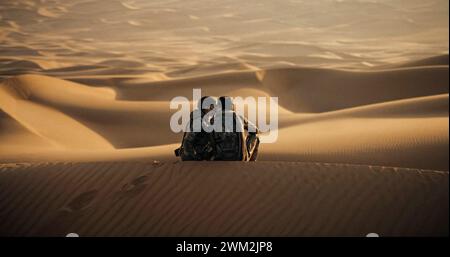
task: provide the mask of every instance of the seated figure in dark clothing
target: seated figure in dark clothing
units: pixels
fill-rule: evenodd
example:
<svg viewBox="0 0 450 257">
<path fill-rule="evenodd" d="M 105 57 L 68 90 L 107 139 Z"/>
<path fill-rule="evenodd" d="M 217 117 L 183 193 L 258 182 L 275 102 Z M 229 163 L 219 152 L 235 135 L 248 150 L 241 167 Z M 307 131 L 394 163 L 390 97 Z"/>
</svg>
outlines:
<svg viewBox="0 0 450 257">
<path fill-rule="evenodd" d="M 245 118 L 236 114 L 231 98 L 226 96 L 219 97 L 219 110 L 221 111 L 221 115 L 215 115 L 222 118 L 222 132 L 215 132 L 214 136 L 216 144 L 216 160 L 231 160 L 252 161 L 256 161 L 259 145 L 258 130 L 256 126 Z M 226 119 L 227 115 L 231 118 Z"/>
<path fill-rule="evenodd" d="M 231 98 L 223 96 L 219 98 L 219 102 L 215 105 L 215 99 L 206 96 L 201 98 L 197 110 L 191 113 L 189 129 L 184 135 L 181 147 L 175 151 L 176 155 L 181 157 L 183 161 L 219 160 L 224 161 L 256 161 L 259 145 L 258 130 L 251 122 L 235 113 L 233 104 Z M 207 131 L 203 129 L 209 126 L 215 127 Z M 194 129 L 196 124 L 197 130 Z M 201 124 L 201 128 L 197 127 Z"/>
<path fill-rule="evenodd" d="M 185 132 L 183 138 L 181 147 L 175 150 L 175 155 L 180 156 L 183 161 L 193 161 L 210 160 L 214 160 L 215 154 L 215 144 L 213 134 L 209 132 L 204 131 L 203 126 L 203 120 L 206 114 L 210 112 L 215 108 L 216 104 L 216 100 L 214 98 L 207 96 L 203 96 L 198 103 L 197 109 L 190 113 L 189 129 Z"/>
</svg>

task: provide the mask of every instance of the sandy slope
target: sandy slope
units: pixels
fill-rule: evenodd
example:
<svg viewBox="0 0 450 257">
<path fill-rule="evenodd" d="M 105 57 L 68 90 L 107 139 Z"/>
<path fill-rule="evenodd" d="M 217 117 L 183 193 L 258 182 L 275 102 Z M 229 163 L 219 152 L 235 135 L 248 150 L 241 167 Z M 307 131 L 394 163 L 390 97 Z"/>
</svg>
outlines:
<svg viewBox="0 0 450 257">
<path fill-rule="evenodd" d="M 448 0 L 402 0 L 380 1 L 352 0 L 281 1 L 267 0 L 192 1 L 102 0 L 46 1 L 2 0 L 0 6 L 0 163 L 8 163 L 0 167 L 0 235 L 63 235 L 68 232 L 77 232 L 83 235 L 359 235 L 375 232 L 385 235 L 448 235 L 448 187 L 449 153 Z M 170 131 L 169 120 L 175 110 L 169 110 L 169 101 L 176 96 L 192 98 L 192 88 L 201 88 L 203 95 L 279 97 L 279 136 L 276 143 L 260 145 L 259 163 L 177 163 L 172 151 L 180 144 L 181 136 Z M 162 165 L 152 165 L 153 160 L 162 161 Z"/>
<path fill-rule="evenodd" d="M 207 235 L 232 236 L 264 235 L 269 236 L 363 236 L 372 232 L 385 236 L 437 236 L 448 235 L 448 211 L 449 195 L 448 172 L 368 166 L 285 162 L 231 163 L 194 163 L 111 162 L 107 163 L 71 163 L 0 166 L 0 211 L 0 235 L 63 236 L 73 231 L 83 236 L 156 236 L 203 236 Z"/>
<path fill-rule="evenodd" d="M 260 96 L 277 96 L 279 100 L 279 140 L 274 144 L 261 145 L 261 160 L 310 161 L 364 164 L 442 170 L 448 170 L 448 66 L 441 65 L 372 71 L 351 71 L 304 68 L 272 69 L 253 72 L 230 73 L 156 82 L 133 80 L 123 80 L 112 87 L 94 87 L 40 75 L 23 75 L 7 79 L 1 83 L 0 92 L 1 122 L 5 128 L 1 134 L 4 139 L 0 144 L 0 158 L 3 162 L 20 161 L 40 161 L 101 160 L 155 158 L 174 160 L 173 151 L 182 135 L 173 133 L 169 127 L 170 116 L 176 111 L 168 109 L 169 101 L 179 95 L 192 99 L 192 88 L 201 87 L 203 95 Z"/>
</svg>

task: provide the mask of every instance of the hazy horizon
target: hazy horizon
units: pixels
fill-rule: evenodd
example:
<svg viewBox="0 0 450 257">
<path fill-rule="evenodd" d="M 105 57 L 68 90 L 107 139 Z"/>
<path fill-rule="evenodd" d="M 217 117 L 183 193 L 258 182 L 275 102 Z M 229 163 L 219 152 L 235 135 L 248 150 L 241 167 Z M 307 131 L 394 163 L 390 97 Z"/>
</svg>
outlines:
<svg viewBox="0 0 450 257">
<path fill-rule="evenodd" d="M 336 68 L 363 69 L 375 66 L 395 64 L 437 55 L 448 54 L 448 12 L 449 2 L 445 0 L 424 1 L 384 0 L 323 0 L 315 1 L 287 0 L 280 1 L 264 0 L 239 1 L 235 0 L 200 1 L 88 0 L 64 1 L 5 1 L 0 4 L 0 36 L 2 57 L 0 61 L 0 69 L 4 75 L 30 71 L 53 75 L 88 75 L 93 69 L 110 75 L 127 73 L 150 75 L 157 79 L 240 70 L 250 70 L 283 66 L 306 66 Z M 77 67 L 75 74 L 69 67 Z"/>
</svg>

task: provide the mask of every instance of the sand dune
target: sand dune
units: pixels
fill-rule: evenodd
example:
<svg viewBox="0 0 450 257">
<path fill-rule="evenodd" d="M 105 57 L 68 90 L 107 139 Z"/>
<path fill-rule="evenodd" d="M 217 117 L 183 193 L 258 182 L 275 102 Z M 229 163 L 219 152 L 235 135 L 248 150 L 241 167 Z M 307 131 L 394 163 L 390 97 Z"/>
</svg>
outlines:
<svg viewBox="0 0 450 257">
<path fill-rule="evenodd" d="M 343 118 L 335 120 L 328 120 L 292 126 L 279 131 L 279 136 L 277 144 L 261 145 L 261 160 L 308 160 L 320 162 L 336 162 L 384 165 L 400 167 L 412 167 L 443 170 L 448 170 L 448 119 L 443 117 L 427 118 Z"/>
<path fill-rule="evenodd" d="M 4 131 L 3 137 L 7 138 L 0 146 L 4 149 L 0 158 L 3 162 L 14 161 L 38 161 L 103 160 L 152 158 L 151 153 L 165 160 L 175 160 L 171 147 L 176 148 L 182 135 L 170 131 L 168 122 L 173 112 L 166 107 L 173 96 L 183 95 L 189 98 L 193 88 L 199 85 L 204 95 L 261 96 L 278 96 L 280 106 L 279 139 L 276 144 L 261 145 L 260 160 L 336 162 L 442 170 L 448 170 L 448 66 L 426 66 L 366 72 L 304 68 L 274 69 L 251 72 L 228 73 L 157 82 L 142 81 L 138 78 L 119 81 L 113 86 L 89 86 L 40 75 L 23 75 L 5 80 L 0 89 L 4 123 L 12 122 L 21 127 L 21 132 Z M 164 150 L 160 153 L 151 147 Z M 22 140 L 18 135 L 28 135 Z M 28 137 L 39 138 L 37 142 Z M 36 115 L 46 119 L 35 119 Z M 99 74 L 96 79 L 103 80 Z"/>
<path fill-rule="evenodd" d="M 48 69 L 74 67 L 86 65 L 98 65 L 112 59 L 132 60 L 144 64 L 128 70 L 141 74 L 164 75 L 173 78 L 180 78 L 210 74 L 210 67 L 222 67 L 220 71 L 248 71 L 250 66 L 264 69 L 290 65 L 329 68 L 363 69 L 409 62 L 437 55 L 448 55 L 448 1 L 442 0 L 423 1 L 411 0 L 406 4 L 401 0 L 381 1 L 361 1 L 357 0 L 337 1 L 322 0 L 312 1 L 294 1 L 248 0 L 244 5 L 241 1 L 231 0 L 222 2 L 196 1 L 189 3 L 180 0 L 166 1 L 147 1 L 143 0 L 123 1 L 88 0 L 39 2 L 22 0 L 3 0 L 0 12 L 0 37 L 2 41 L 0 48 L 3 57 L 12 57 L 40 63 L 52 61 L 54 67 L 42 67 L 40 73 Z M 29 68 L 20 71 L 13 69 L 5 62 L 0 61 L 0 76 L 4 77 L 37 71 Z M 104 65 L 109 69 L 129 67 L 122 65 Z"/>
<path fill-rule="evenodd" d="M 399 66 L 401 67 L 430 66 L 437 66 L 444 65 L 448 66 L 449 64 L 449 58 L 448 53 L 447 55 L 443 55 L 435 56 L 428 58 L 418 60 L 409 62 Z"/>
<path fill-rule="evenodd" d="M 109 163 L 69 163 L 26 165 L 1 165 L 0 170 L 1 186 L 0 215 L 3 222 L 0 226 L 0 236 L 24 235 L 33 236 L 62 236 L 72 232 L 85 236 L 250 236 L 364 236 L 369 233 L 378 233 L 383 236 L 440 236 L 448 234 L 448 209 L 449 195 L 448 172 L 370 166 L 280 162 L 238 163 L 166 163 L 138 162 L 128 163 L 113 162 Z"/>
<path fill-rule="evenodd" d="M 71 231 L 86 235 L 364 235 L 373 231 L 382 235 L 448 235 L 449 105 L 448 34 L 448 0 L 375 1 L 357 0 L 276 1 L 272 0 L 184 1 L 108 0 L 45 1 L 1 0 L 0 12 L 0 164 L 0 235 L 63 235 Z M 193 88 L 201 88 L 204 96 L 278 97 L 278 141 L 260 146 L 258 163 L 179 163 L 172 151 L 179 146 L 182 135 L 171 132 L 168 121 L 175 110 L 168 109 L 172 97 L 182 96 L 192 99 Z"/>
</svg>

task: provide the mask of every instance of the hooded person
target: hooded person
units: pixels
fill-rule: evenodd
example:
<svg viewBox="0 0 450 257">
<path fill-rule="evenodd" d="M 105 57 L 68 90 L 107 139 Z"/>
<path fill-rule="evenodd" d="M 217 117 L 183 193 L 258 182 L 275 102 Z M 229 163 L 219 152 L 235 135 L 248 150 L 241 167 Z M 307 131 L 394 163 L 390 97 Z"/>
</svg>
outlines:
<svg viewBox="0 0 450 257">
<path fill-rule="evenodd" d="M 234 110 L 234 106 L 231 97 L 223 96 L 219 98 L 217 111 L 214 114 L 214 124 L 215 128 L 214 137 L 216 148 L 216 160 L 250 161 L 254 161 L 256 160 L 259 143 L 259 139 L 257 136 L 257 127 L 252 123 L 243 117 L 236 114 Z"/>
<path fill-rule="evenodd" d="M 217 99 L 213 97 L 209 96 L 203 96 L 197 104 L 197 108 L 193 111 L 190 114 L 189 131 L 195 132 L 199 132 L 203 131 L 211 125 L 210 123 L 211 121 L 212 114 L 217 105 Z"/>
<path fill-rule="evenodd" d="M 207 131 L 212 124 L 210 124 L 211 120 L 211 116 L 207 116 L 207 114 L 214 110 L 217 102 L 215 98 L 208 96 L 204 96 L 199 101 L 196 109 L 190 113 L 190 120 L 182 141 L 181 147 L 175 150 L 175 155 L 180 156 L 183 161 L 190 161 L 213 160 L 215 155 L 215 144 L 213 136 L 211 132 Z"/>
</svg>

